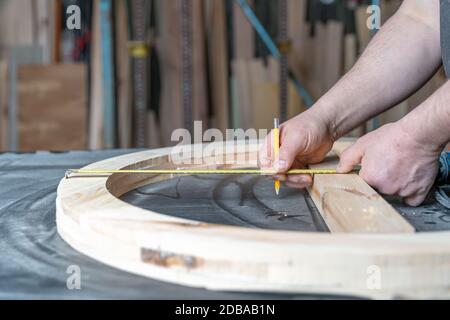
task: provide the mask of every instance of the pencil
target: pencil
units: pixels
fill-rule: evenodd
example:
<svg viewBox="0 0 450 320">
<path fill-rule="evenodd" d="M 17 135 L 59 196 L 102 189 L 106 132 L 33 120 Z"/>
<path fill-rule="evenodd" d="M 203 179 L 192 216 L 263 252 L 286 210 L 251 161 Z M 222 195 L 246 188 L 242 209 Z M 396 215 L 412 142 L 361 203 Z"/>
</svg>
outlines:
<svg viewBox="0 0 450 320">
<path fill-rule="evenodd" d="M 273 153 L 273 158 L 276 162 L 278 161 L 279 147 L 280 146 L 279 139 L 279 119 L 274 117 L 273 141 L 273 149 L 274 155 Z M 280 183 L 279 179 L 274 181 L 274 186 L 276 194 L 277 195 L 279 195 L 280 187 Z"/>
</svg>

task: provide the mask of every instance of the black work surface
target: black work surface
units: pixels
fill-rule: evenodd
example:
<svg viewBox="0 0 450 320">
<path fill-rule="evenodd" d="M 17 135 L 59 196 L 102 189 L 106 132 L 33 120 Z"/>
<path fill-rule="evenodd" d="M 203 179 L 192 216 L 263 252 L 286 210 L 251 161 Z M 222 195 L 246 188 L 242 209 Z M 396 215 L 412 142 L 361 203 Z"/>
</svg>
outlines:
<svg viewBox="0 0 450 320">
<path fill-rule="evenodd" d="M 5 153 L 0 156 L 0 299 L 99 299 L 103 298 L 148 299 L 226 299 L 311 298 L 311 296 L 251 293 L 218 292 L 179 286 L 142 277 L 114 269 L 87 257 L 74 250 L 57 235 L 55 220 L 55 202 L 57 185 L 68 168 L 79 168 L 90 163 L 129 152 L 131 150 L 111 150 L 111 151 L 52 153 L 44 152 L 17 154 Z M 305 192 L 282 188 L 282 199 L 270 198 L 273 193 L 272 182 L 260 177 L 223 177 L 211 176 L 206 181 L 204 177 L 185 177 L 141 188 L 126 195 L 124 199 L 133 204 L 170 214 L 198 220 L 257 228 L 327 231 Z M 406 208 L 397 200 L 391 199 L 392 204 L 420 231 L 450 230 L 450 212 L 431 200 L 419 208 Z M 68 278 L 67 269 L 71 264 L 81 268 L 81 290 L 68 290 L 66 284 Z M 186 217 L 189 207 L 196 208 L 193 215 Z"/>
</svg>

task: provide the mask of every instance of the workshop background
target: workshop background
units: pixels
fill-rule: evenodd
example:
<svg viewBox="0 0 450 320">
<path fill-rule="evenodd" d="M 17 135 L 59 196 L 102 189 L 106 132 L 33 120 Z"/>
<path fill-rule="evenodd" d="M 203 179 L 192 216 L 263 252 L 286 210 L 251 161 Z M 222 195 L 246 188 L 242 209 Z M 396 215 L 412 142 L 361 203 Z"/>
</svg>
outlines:
<svg viewBox="0 0 450 320">
<path fill-rule="evenodd" d="M 59 184 L 79 181 L 64 178 L 67 170 L 81 168 L 96 162 L 131 153 L 136 148 L 154 148 L 169 145 L 172 130 L 182 127 L 191 128 L 193 120 L 203 120 L 203 128 L 272 128 L 274 117 L 289 118 L 306 109 L 333 85 L 354 63 L 375 33 L 366 26 L 368 4 L 380 3 L 383 23 L 399 8 L 400 0 L 370 1 L 292 0 L 0 0 L 0 235 L 0 299 L 292 299 L 331 298 L 326 294 L 216 291 L 178 285 L 125 272 L 100 262 L 76 250 L 61 238 L 56 221 L 56 201 Z M 327 232 L 328 228 L 308 192 L 283 186 L 279 197 L 275 194 L 272 180 L 256 175 L 183 176 L 142 186 L 119 197 L 127 204 L 173 217 L 252 229 L 288 230 L 298 232 Z M 421 207 L 409 207 L 398 197 L 385 197 L 386 201 L 420 233 L 450 230 L 450 211 L 444 187 L 431 192 Z M 395 108 L 354 130 L 350 135 L 357 136 L 401 117 L 430 95 L 445 79 L 440 70 L 421 90 Z M 375 196 L 338 187 L 345 193 L 341 202 L 370 203 Z M 67 20 L 77 12 L 80 7 L 81 30 L 69 30 Z M 69 286 L 73 268 L 79 266 L 81 290 Z M 161 250 L 155 261 L 170 261 L 174 256 Z M 414 240 L 410 252 L 425 250 L 428 246 Z M 424 266 L 424 273 L 417 276 L 424 283 L 433 270 Z M 104 204 L 95 200 L 97 190 L 92 198 L 99 209 Z M 446 246 L 438 246 L 431 254 L 439 253 Z M 431 263 L 443 262 L 437 256 Z M 408 271 L 405 276 L 416 275 Z"/>
<path fill-rule="evenodd" d="M 369 1 L 343 0 L 328 1 L 312 0 L 98 0 L 91 1 L 46 0 L 0 0 L 0 151 L 67 150 L 141 147 L 159 147 L 169 145 L 172 130 L 182 127 L 192 129 L 192 120 L 203 120 L 203 128 L 271 128 L 274 117 L 289 118 L 303 111 L 331 87 L 354 63 L 374 34 L 366 25 L 368 4 L 377 3 L 381 5 L 383 23 L 399 8 L 400 0 Z M 431 94 L 445 79 L 440 70 L 424 88 L 398 106 L 353 131 L 350 135 L 359 136 L 383 124 L 399 119 Z M 66 22 L 73 12 L 66 11 L 73 4 L 81 9 L 81 30 L 68 30 Z M 243 11 L 249 9 L 256 15 L 250 20 Z M 263 39 L 259 35 L 266 30 L 268 36 Z"/>
</svg>

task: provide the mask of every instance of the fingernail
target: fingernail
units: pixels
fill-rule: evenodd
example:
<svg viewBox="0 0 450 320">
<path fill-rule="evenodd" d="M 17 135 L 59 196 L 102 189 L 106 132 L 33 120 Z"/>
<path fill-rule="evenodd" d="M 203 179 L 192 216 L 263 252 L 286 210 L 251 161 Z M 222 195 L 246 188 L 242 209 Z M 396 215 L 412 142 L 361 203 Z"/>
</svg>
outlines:
<svg viewBox="0 0 450 320">
<path fill-rule="evenodd" d="M 275 168 L 278 170 L 282 170 L 286 169 L 287 164 L 285 160 L 278 160 L 275 165 Z"/>
</svg>

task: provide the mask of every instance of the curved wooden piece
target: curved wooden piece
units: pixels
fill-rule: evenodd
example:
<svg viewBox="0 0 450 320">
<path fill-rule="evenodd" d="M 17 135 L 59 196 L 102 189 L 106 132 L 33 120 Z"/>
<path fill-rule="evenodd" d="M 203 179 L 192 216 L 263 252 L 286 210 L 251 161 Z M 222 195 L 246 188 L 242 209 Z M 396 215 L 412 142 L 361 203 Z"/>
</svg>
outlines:
<svg viewBox="0 0 450 320">
<path fill-rule="evenodd" d="M 304 293 L 343 294 L 377 298 L 410 297 L 418 298 L 449 297 L 450 279 L 450 232 L 440 232 L 415 234 L 405 230 L 393 234 L 345 233 L 308 233 L 251 229 L 211 224 L 177 218 L 138 208 L 121 201 L 118 197 L 130 190 L 143 185 L 171 178 L 167 176 L 112 174 L 96 177 L 81 176 L 62 180 L 58 188 L 57 201 L 57 229 L 62 238 L 78 251 L 114 267 L 146 276 L 179 284 L 221 290 L 260 291 Z M 109 159 L 89 165 L 83 169 L 125 169 L 174 168 L 170 156 L 170 148 L 135 153 Z M 256 165 L 257 143 L 252 143 L 246 153 L 249 157 L 247 164 L 233 167 L 246 167 Z M 219 148 L 211 158 L 215 164 L 207 166 L 211 168 L 225 168 Z M 318 185 L 316 177 L 313 189 Z"/>
</svg>

